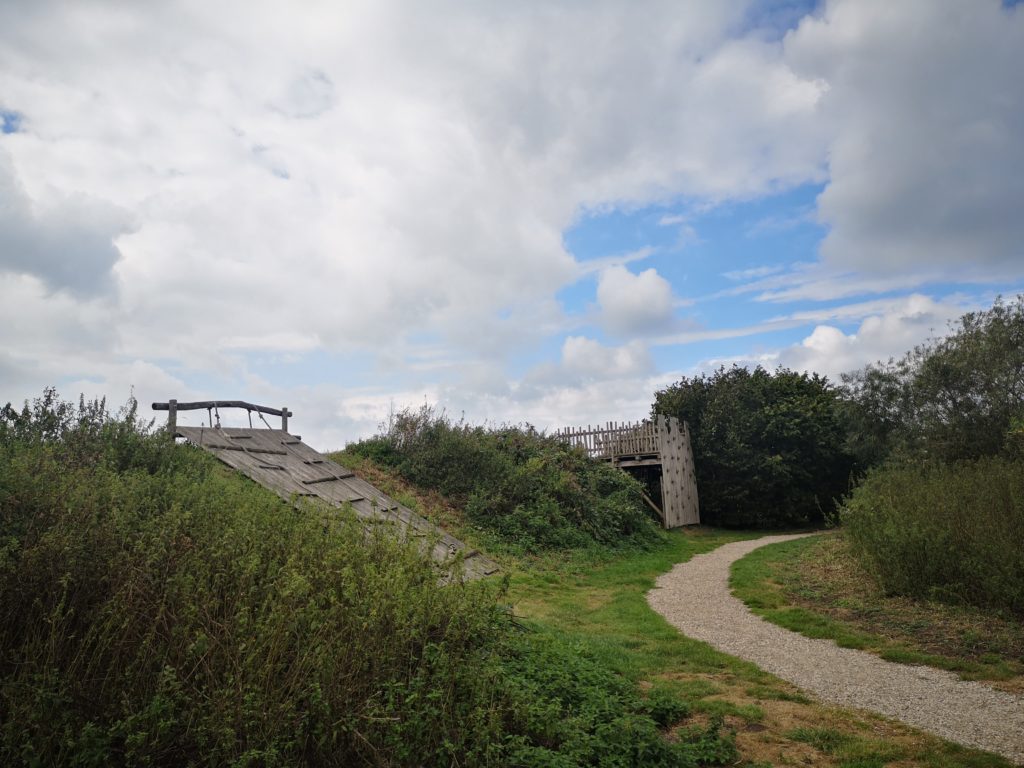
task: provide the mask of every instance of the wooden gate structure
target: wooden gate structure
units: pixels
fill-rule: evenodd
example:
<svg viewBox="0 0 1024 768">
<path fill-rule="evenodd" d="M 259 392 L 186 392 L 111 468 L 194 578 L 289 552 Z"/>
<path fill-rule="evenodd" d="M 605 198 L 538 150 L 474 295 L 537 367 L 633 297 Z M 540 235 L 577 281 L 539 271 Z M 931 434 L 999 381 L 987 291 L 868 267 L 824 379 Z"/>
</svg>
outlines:
<svg viewBox="0 0 1024 768">
<path fill-rule="evenodd" d="M 584 450 L 592 457 L 608 461 L 620 468 L 659 467 L 661 474 L 661 505 L 658 510 L 664 529 L 699 523 L 699 505 L 693 456 L 688 425 L 674 417 L 658 415 L 656 420 L 633 423 L 608 422 L 604 427 L 564 428 L 555 432 L 554 436 Z"/>
<path fill-rule="evenodd" d="M 168 432 L 218 457 L 220 461 L 274 492 L 290 503 L 318 501 L 335 508 L 349 505 L 366 526 L 393 525 L 398 533 L 431 543 L 431 555 L 448 577 L 454 560 L 461 559 L 464 579 L 477 579 L 494 573 L 499 569 L 495 563 L 448 534 L 439 527 L 389 497 L 350 470 L 337 464 L 287 432 L 287 418 L 293 414 L 286 408 L 276 409 L 240 401 L 212 401 L 184 403 L 171 400 L 167 403 L 152 403 L 153 410 L 168 410 Z M 219 426 L 219 408 L 246 408 L 251 422 L 252 413 L 280 416 L 283 428 L 223 428 Z M 218 412 L 216 427 L 177 427 L 177 411 L 207 409 L 213 425 L 213 412 Z"/>
</svg>

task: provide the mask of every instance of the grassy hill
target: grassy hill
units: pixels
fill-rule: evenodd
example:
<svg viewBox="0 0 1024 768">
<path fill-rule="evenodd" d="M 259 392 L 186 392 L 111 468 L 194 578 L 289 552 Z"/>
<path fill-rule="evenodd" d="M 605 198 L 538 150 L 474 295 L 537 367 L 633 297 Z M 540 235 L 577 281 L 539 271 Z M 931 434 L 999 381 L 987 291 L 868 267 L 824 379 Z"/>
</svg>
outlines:
<svg viewBox="0 0 1024 768">
<path fill-rule="evenodd" d="M 342 455 L 392 495 L 494 555 L 504 565 L 504 578 L 441 586 L 434 566 L 415 545 L 366 530 L 347 511 L 289 505 L 197 450 L 174 443 L 140 424 L 131 408 L 111 417 L 100 402 L 68 405 L 49 392 L 27 409 L 0 411 L 0 759 L 6 765 L 681 766 L 808 764 L 831 766 L 1004 766 L 1004 762 L 877 719 L 816 705 L 773 676 L 679 635 L 647 607 L 642 595 L 669 566 L 745 533 L 703 530 L 667 534 L 633 513 L 629 483 L 527 431 L 486 435 L 468 429 L 466 446 L 449 446 L 449 462 L 490 450 L 507 510 L 515 523 L 510 527 L 470 511 L 467 495 L 447 494 L 412 483 L 398 461 L 377 461 L 358 450 Z M 602 519 L 630 528 L 606 544 L 601 531 L 578 540 L 525 538 L 535 509 L 551 509 L 551 498 L 562 498 L 559 513 L 587 515 L 588 500 L 603 501 Z"/>
</svg>

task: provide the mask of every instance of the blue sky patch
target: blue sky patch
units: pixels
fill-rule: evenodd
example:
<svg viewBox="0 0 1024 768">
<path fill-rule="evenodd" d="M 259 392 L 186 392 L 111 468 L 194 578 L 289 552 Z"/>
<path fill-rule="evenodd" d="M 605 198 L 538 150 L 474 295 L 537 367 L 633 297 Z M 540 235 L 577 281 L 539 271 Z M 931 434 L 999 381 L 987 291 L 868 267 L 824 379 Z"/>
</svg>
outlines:
<svg viewBox="0 0 1024 768">
<path fill-rule="evenodd" d="M 20 113 L 4 109 L 0 109 L 0 133 L 7 134 L 11 134 L 19 132 L 22 123 L 23 117 Z"/>
</svg>

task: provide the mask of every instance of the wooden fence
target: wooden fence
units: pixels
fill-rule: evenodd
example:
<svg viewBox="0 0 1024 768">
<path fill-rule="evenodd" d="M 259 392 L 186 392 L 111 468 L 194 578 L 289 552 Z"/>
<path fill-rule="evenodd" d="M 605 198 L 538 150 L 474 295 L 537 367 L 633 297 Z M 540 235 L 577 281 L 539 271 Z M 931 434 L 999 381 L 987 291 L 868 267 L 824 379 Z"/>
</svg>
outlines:
<svg viewBox="0 0 1024 768">
<path fill-rule="evenodd" d="M 554 433 L 555 437 L 584 450 L 592 457 L 609 461 L 621 468 L 660 467 L 661 505 L 659 510 L 663 526 L 668 528 L 699 523 L 699 505 L 696 484 L 695 469 L 688 426 L 676 418 L 659 415 L 655 421 L 631 423 L 607 422 L 604 427 L 592 426 L 560 429 Z"/>
<path fill-rule="evenodd" d="M 604 427 L 596 427 L 589 425 L 585 428 L 567 428 L 556 431 L 555 436 L 574 446 L 582 447 L 592 458 L 612 459 L 627 455 L 638 456 L 658 454 L 659 450 L 659 438 L 656 424 L 652 422 L 630 423 L 607 422 Z"/>
</svg>

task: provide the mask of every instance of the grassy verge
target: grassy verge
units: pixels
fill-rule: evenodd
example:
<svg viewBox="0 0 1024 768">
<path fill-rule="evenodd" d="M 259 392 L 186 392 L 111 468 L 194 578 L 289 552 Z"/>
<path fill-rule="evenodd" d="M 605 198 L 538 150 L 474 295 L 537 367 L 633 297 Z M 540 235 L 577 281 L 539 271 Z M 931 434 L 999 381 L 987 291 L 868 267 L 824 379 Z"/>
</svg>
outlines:
<svg viewBox="0 0 1024 768">
<path fill-rule="evenodd" d="M 734 564 L 731 582 L 734 593 L 758 614 L 779 625 L 810 637 L 831 639 L 841 646 L 869 651 L 893 662 L 923 664 L 955 672 L 965 679 L 993 680 L 998 687 L 1015 692 L 1024 691 L 1024 623 L 1011 615 L 990 610 L 886 596 L 852 554 L 845 534 L 841 531 L 810 539 L 798 540 L 761 548 Z"/>
<path fill-rule="evenodd" d="M 587 653 L 652 695 L 676 697 L 690 713 L 689 728 L 717 717 L 734 732 L 741 765 L 751 768 L 793 765 L 835 766 L 839 768 L 871 768 L 884 765 L 974 768 L 1010 765 L 1003 758 L 965 749 L 881 718 L 812 703 L 792 686 L 748 664 L 679 634 L 648 606 L 644 597 L 659 574 L 699 553 L 751 534 L 705 530 L 668 534 L 662 546 L 648 552 L 621 553 L 607 558 L 571 557 L 558 562 L 538 563 L 512 574 L 509 596 L 516 614 L 529 627 L 567 637 Z"/>
</svg>

